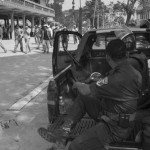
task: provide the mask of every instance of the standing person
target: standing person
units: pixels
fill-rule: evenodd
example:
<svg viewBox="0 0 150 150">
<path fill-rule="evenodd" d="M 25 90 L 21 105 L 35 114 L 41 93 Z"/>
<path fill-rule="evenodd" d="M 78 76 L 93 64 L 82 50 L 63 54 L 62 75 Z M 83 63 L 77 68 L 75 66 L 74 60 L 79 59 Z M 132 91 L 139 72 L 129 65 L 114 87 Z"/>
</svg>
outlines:
<svg viewBox="0 0 150 150">
<path fill-rule="evenodd" d="M 116 142 L 126 140 L 129 136 L 131 129 L 131 124 L 134 120 L 134 115 L 137 110 L 137 102 L 140 97 L 140 92 L 142 84 L 142 78 L 141 74 L 128 63 L 127 58 L 126 44 L 120 39 L 115 39 L 108 44 L 106 48 L 106 59 L 109 64 L 112 68 L 107 77 L 101 78 L 97 81 L 90 84 L 87 84 L 79 82 L 75 82 L 74 85 L 78 90 L 79 94 L 72 106 L 71 112 L 69 112 L 62 125 L 59 129 L 53 130 L 55 132 L 45 131 L 47 137 L 49 136 L 50 141 L 62 140 L 68 138 L 72 127 L 76 125 L 86 113 L 92 118 L 97 121 L 101 112 L 100 121 L 97 125 L 92 127 L 82 134 L 77 137 L 71 144 L 69 147 L 69 150 L 104 150 L 107 145 L 112 142 Z"/>
<path fill-rule="evenodd" d="M 42 33 L 42 39 L 43 45 L 44 53 L 49 53 L 50 46 L 51 32 L 50 32 L 48 24 L 44 24 L 44 27 Z"/>
<path fill-rule="evenodd" d="M 135 39 L 135 37 L 131 30 L 128 27 L 124 26 L 124 32 L 115 32 L 116 36 L 120 39 L 126 44 L 128 55 L 128 62 L 137 70 L 141 73 L 142 77 L 142 86 L 141 93 L 142 91 L 142 96 L 139 102 L 138 103 L 138 109 L 143 109 L 143 107 L 147 107 L 150 105 L 150 101 L 148 106 L 148 103 L 149 99 L 148 95 L 149 87 L 149 75 L 148 64 L 148 60 L 145 54 L 139 50 L 138 49 L 138 44 L 137 46 L 138 41 L 137 42 L 136 38 L 138 39 L 138 35 L 137 35 Z M 139 35 L 140 38 L 145 39 L 144 43 L 148 43 L 143 35 Z M 142 42 L 140 42 L 140 47 L 142 46 Z"/>
<path fill-rule="evenodd" d="M 53 30 L 50 24 L 49 27 L 50 28 L 48 28 L 50 32 L 50 46 L 53 47 Z"/>
<path fill-rule="evenodd" d="M 22 40 L 23 36 L 23 31 L 19 26 L 18 24 L 15 29 L 15 42 L 14 53 L 16 53 L 18 45 L 20 44 L 20 49 L 22 53 L 23 51 L 23 44 Z"/>
<path fill-rule="evenodd" d="M 57 31 L 61 31 L 59 30 L 59 26 L 56 26 L 54 30 L 53 28 L 53 38 L 55 38 L 55 35 Z"/>
<path fill-rule="evenodd" d="M 7 25 L 7 29 L 8 41 L 10 38 L 10 27 L 11 26 Z"/>
<path fill-rule="evenodd" d="M 26 47 L 26 52 L 24 53 L 28 54 L 26 53 L 31 52 L 30 43 L 29 45 L 30 40 L 30 36 L 31 30 L 28 25 L 25 27 L 24 36 Z"/>
<path fill-rule="evenodd" d="M 75 35 L 73 35 L 74 43 L 75 45 L 77 42 L 77 36 Z M 74 24 L 73 30 L 74 32 L 78 32 L 78 30 L 76 26 Z"/>
<path fill-rule="evenodd" d="M 65 50 L 69 49 L 68 48 L 69 35 L 67 34 L 62 34 L 62 38 L 61 36 L 62 40 L 62 45 Z M 68 31 L 66 27 L 66 25 L 62 31 Z"/>
<path fill-rule="evenodd" d="M 35 29 L 35 40 L 37 45 L 38 45 L 37 49 L 40 49 L 41 39 L 42 35 L 42 31 L 41 26 L 37 26 Z"/>
<path fill-rule="evenodd" d="M 38 26 L 36 24 L 34 34 L 35 43 L 37 44 L 37 38 L 36 34 L 38 31 Z"/>
<path fill-rule="evenodd" d="M 3 52 L 7 53 L 7 51 L 5 47 L 4 47 L 2 43 L 3 35 L 3 29 L 1 23 L 0 25 L 0 47 L 5 51 Z"/>
</svg>

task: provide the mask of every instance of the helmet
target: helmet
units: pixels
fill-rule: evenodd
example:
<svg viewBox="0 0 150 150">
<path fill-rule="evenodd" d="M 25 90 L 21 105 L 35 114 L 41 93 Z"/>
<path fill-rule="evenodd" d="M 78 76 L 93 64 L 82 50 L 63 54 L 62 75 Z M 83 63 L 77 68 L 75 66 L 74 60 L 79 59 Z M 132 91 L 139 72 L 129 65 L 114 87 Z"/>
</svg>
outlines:
<svg viewBox="0 0 150 150">
<path fill-rule="evenodd" d="M 127 51 L 131 51 L 135 50 L 136 46 L 136 42 L 135 37 L 132 31 L 129 29 L 124 25 L 122 29 L 117 31 L 115 31 L 115 33 L 116 37 L 124 41 L 126 45 Z"/>
<path fill-rule="evenodd" d="M 127 51 L 132 51 L 136 49 L 136 45 L 135 36 L 132 34 L 130 34 L 126 36 L 122 39 L 125 43 L 127 48 Z"/>
</svg>

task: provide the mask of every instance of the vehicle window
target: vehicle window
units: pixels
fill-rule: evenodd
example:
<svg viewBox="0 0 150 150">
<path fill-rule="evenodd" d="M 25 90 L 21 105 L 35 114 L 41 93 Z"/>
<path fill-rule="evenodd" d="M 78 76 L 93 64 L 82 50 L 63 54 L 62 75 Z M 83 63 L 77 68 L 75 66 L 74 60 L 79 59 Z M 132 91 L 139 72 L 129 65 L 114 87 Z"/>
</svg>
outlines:
<svg viewBox="0 0 150 150">
<path fill-rule="evenodd" d="M 97 36 L 96 41 L 93 43 L 92 50 L 105 50 L 107 45 L 111 40 L 116 39 L 116 36 L 112 34 L 100 34 L 98 35 Z"/>
<path fill-rule="evenodd" d="M 63 51 L 62 52 L 65 50 L 69 51 L 73 51 L 77 50 L 77 49 L 80 39 L 81 38 L 76 35 L 72 34 L 67 34 L 63 33 L 63 34 L 59 36 L 59 51 Z"/>
<path fill-rule="evenodd" d="M 137 33 L 139 34 L 135 34 L 136 42 L 136 49 L 150 49 L 150 34 L 148 33 Z"/>
</svg>

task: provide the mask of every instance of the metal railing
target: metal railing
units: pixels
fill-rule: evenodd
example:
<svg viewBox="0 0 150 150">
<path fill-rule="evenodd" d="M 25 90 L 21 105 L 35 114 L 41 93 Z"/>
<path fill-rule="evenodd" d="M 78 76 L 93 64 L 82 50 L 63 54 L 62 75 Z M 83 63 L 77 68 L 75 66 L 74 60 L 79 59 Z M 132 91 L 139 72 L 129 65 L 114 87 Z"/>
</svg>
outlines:
<svg viewBox="0 0 150 150">
<path fill-rule="evenodd" d="M 5 4 L 5 1 L 7 3 L 11 3 L 9 2 L 14 3 L 17 5 L 20 5 L 25 7 L 29 7 L 28 8 L 33 10 L 33 9 L 37 11 L 39 11 L 39 10 L 43 12 L 44 13 L 50 13 L 53 17 L 55 15 L 55 11 L 51 8 L 49 8 L 45 6 L 39 4 L 31 1 L 29 0 L 2 0 L 4 1 L 0 1 L 1 2 Z"/>
</svg>

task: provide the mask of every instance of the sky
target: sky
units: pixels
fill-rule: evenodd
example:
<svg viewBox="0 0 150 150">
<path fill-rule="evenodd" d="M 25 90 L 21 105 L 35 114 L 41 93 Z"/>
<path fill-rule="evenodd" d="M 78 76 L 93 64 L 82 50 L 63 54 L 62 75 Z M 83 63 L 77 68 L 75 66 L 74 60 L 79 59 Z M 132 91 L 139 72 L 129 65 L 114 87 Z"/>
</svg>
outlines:
<svg viewBox="0 0 150 150">
<path fill-rule="evenodd" d="M 63 10 L 67 10 L 72 8 L 72 0 L 64 0 L 63 9 Z M 74 0 L 75 4 L 75 9 L 78 9 L 80 5 L 80 0 Z M 101 0 L 103 2 L 107 5 L 111 2 L 113 1 L 114 3 L 118 1 L 118 0 Z M 86 0 L 81 0 L 81 6 L 83 7 L 85 4 Z M 120 1 L 127 1 L 125 0 L 119 0 Z"/>
</svg>

